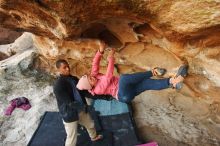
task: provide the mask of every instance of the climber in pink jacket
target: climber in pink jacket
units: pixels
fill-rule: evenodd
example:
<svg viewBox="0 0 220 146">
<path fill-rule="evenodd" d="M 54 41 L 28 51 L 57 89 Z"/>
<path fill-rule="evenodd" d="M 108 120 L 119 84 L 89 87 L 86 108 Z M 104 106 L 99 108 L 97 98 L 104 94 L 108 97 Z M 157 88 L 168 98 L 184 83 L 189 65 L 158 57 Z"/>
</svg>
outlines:
<svg viewBox="0 0 220 146">
<path fill-rule="evenodd" d="M 178 89 L 182 87 L 183 78 L 187 75 L 188 65 L 181 65 L 175 77 L 160 79 L 151 79 L 152 76 L 162 76 L 166 71 L 165 69 L 157 67 L 150 71 L 142 72 L 131 74 L 123 74 L 118 77 L 113 75 L 114 67 L 114 56 L 115 50 L 112 48 L 109 53 L 108 58 L 108 65 L 106 74 L 99 73 L 99 67 L 102 56 L 104 53 L 105 45 L 103 41 L 99 50 L 96 54 L 93 60 L 91 74 L 82 76 L 77 85 L 78 90 L 88 90 L 93 95 L 111 95 L 118 100 L 122 102 L 126 102 L 127 103 L 133 101 L 134 97 L 147 90 L 159 90 L 168 88 L 172 87 Z"/>
</svg>

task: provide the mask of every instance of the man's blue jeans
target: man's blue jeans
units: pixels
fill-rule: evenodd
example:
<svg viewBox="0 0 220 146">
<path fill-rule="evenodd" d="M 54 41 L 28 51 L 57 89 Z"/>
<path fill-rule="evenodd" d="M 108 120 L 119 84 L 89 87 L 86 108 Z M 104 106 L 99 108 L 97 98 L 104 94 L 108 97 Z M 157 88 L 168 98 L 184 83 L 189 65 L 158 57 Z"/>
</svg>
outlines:
<svg viewBox="0 0 220 146">
<path fill-rule="evenodd" d="M 124 102 L 127 103 L 131 102 L 134 98 L 134 97 L 147 90 L 158 90 L 165 89 L 170 87 L 170 83 L 169 82 L 170 78 L 160 79 L 151 79 L 152 75 L 153 76 L 151 71 L 146 71 L 148 72 L 143 72 L 131 74 L 125 74 L 121 75 L 119 81 L 119 85 L 118 98 L 120 102 Z"/>
</svg>

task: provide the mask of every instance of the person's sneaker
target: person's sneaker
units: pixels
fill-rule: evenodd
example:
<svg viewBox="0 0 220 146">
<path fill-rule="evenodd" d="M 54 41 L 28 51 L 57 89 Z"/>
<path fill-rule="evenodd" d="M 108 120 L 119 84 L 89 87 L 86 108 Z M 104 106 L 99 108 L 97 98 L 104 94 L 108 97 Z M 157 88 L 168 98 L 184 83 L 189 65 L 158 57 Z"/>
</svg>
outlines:
<svg viewBox="0 0 220 146">
<path fill-rule="evenodd" d="M 181 65 L 178 70 L 176 75 L 174 76 L 177 77 L 180 75 L 183 77 L 186 77 L 188 72 L 188 65 Z"/>
<path fill-rule="evenodd" d="M 156 67 L 152 69 L 152 72 L 153 76 L 162 76 L 166 73 L 166 69 L 157 67 Z"/>
<path fill-rule="evenodd" d="M 170 82 L 173 88 L 178 89 L 178 90 L 182 88 L 183 84 L 184 77 L 186 77 L 188 72 L 188 65 L 181 65 L 178 70 L 176 75 L 172 78 L 171 77 Z"/>
<path fill-rule="evenodd" d="M 172 88 L 174 88 L 178 90 L 182 88 L 183 84 L 184 77 L 183 79 L 183 77 L 179 75 L 178 77 L 174 77 L 170 78 L 170 83 Z"/>
<path fill-rule="evenodd" d="M 101 134 L 97 135 L 96 137 L 91 139 L 91 141 L 95 142 L 96 141 L 102 140 L 103 139 L 103 135 L 99 135 Z"/>
</svg>

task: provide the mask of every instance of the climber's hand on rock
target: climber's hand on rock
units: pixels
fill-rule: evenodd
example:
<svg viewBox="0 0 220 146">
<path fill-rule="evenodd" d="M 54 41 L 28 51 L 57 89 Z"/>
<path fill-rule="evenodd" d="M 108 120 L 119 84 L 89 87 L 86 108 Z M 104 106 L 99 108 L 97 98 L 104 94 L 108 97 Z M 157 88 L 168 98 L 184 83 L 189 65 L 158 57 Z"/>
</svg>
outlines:
<svg viewBox="0 0 220 146">
<path fill-rule="evenodd" d="M 104 52 L 104 48 L 105 50 L 106 44 L 102 41 L 100 41 L 100 46 L 99 51 L 102 55 Z"/>
<path fill-rule="evenodd" d="M 112 47 L 111 50 L 110 49 L 108 57 L 114 57 L 115 51 L 114 47 L 113 49 Z"/>
</svg>

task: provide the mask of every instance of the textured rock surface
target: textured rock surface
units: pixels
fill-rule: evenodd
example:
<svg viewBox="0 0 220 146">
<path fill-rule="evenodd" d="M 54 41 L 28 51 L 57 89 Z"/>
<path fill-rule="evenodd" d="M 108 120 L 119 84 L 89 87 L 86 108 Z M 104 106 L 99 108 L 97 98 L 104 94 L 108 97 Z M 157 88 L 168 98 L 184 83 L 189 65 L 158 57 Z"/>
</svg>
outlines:
<svg viewBox="0 0 220 146">
<path fill-rule="evenodd" d="M 2 45 L 3 44 L 7 44 L 12 43 L 23 33 L 20 32 L 12 31 L 5 28 L 1 28 L 0 26 L 0 44 Z"/>
<path fill-rule="evenodd" d="M 121 1 L 117 0 L 107 1 L 90 0 L 74 1 L 57 1 L 53 0 L 35 1 L 29 1 L 1 0 L 0 15 L 1 26 L 13 29 L 19 29 L 37 34 L 33 39 L 34 46 L 38 49 L 40 56 L 32 62 L 34 67 L 55 74 L 54 62 L 59 58 L 64 58 L 68 60 L 72 68 L 71 72 L 79 77 L 90 70 L 92 58 L 99 46 L 98 39 L 104 39 L 109 45 L 117 48 L 116 57 L 115 74 L 128 73 L 146 70 L 156 66 L 167 68 L 168 70 L 166 77 L 174 74 L 180 64 L 185 63 L 189 63 L 189 75 L 184 82 L 184 87 L 179 91 L 168 89 L 161 91 L 147 91 L 137 97 L 133 103 L 135 120 L 137 124 L 139 135 L 145 140 L 154 140 L 159 142 L 159 145 L 186 146 L 188 145 L 197 146 L 203 145 L 210 146 L 220 145 L 220 80 L 220 1 L 216 0 L 206 0 L 202 1 L 184 0 L 171 1 L 167 0 L 135 1 Z M 105 59 L 101 63 L 101 71 L 105 72 L 107 63 Z M 49 96 L 45 96 L 45 100 L 48 100 Z M 20 137 L 14 134 L 13 138 Z M 103 58 L 107 57 L 107 53 L 105 53 Z M 40 92 L 44 90 L 39 88 Z M 8 139 L 3 137 L 3 140 Z"/>
<path fill-rule="evenodd" d="M 20 45 L 17 43 L 12 45 L 19 47 L 18 48 L 23 46 L 23 50 L 16 50 L 20 52 L 4 60 L 0 61 L 0 114 L 1 112 L 0 121 L 0 145 L 9 146 L 22 146 L 27 144 L 34 132 L 38 125 L 40 121 L 40 117 L 44 114 L 45 111 L 56 111 L 57 109 L 55 98 L 52 92 L 52 84 L 53 78 L 45 74 L 38 72 L 33 69 L 33 64 L 36 57 L 38 56 L 36 48 L 33 45 L 31 35 L 27 34 L 18 39 L 23 40 Z M 4 116 L 4 110 L 9 106 L 9 101 L 15 98 L 23 96 L 28 98 L 32 106 L 28 111 L 16 108 L 13 112 L 11 116 Z M 24 47 L 24 41 L 28 48 Z"/>
<path fill-rule="evenodd" d="M 203 1 L 185 0 L 170 1 L 168 0 L 153 0 L 149 1 L 141 0 L 130 0 L 126 1 L 116 0 L 106 0 L 102 1 L 96 0 L 88 0 L 76 1 L 68 0 L 64 1 L 60 0 L 43 0 L 29 1 L 5 0 L 1 0 L 1 4 L 0 15 L 1 25 L 10 28 L 19 29 L 32 32 L 39 35 L 54 38 L 70 38 L 81 35 L 83 31 L 89 28 L 93 23 L 99 23 L 108 18 L 118 18 L 127 19 L 136 23 L 148 23 L 160 33 L 172 39 L 188 39 L 192 37 L 205 37 L 211 33 L 219 33 L 220 15 L 220 2 L 217 0 L 207 0 Z"/>
</svg>

